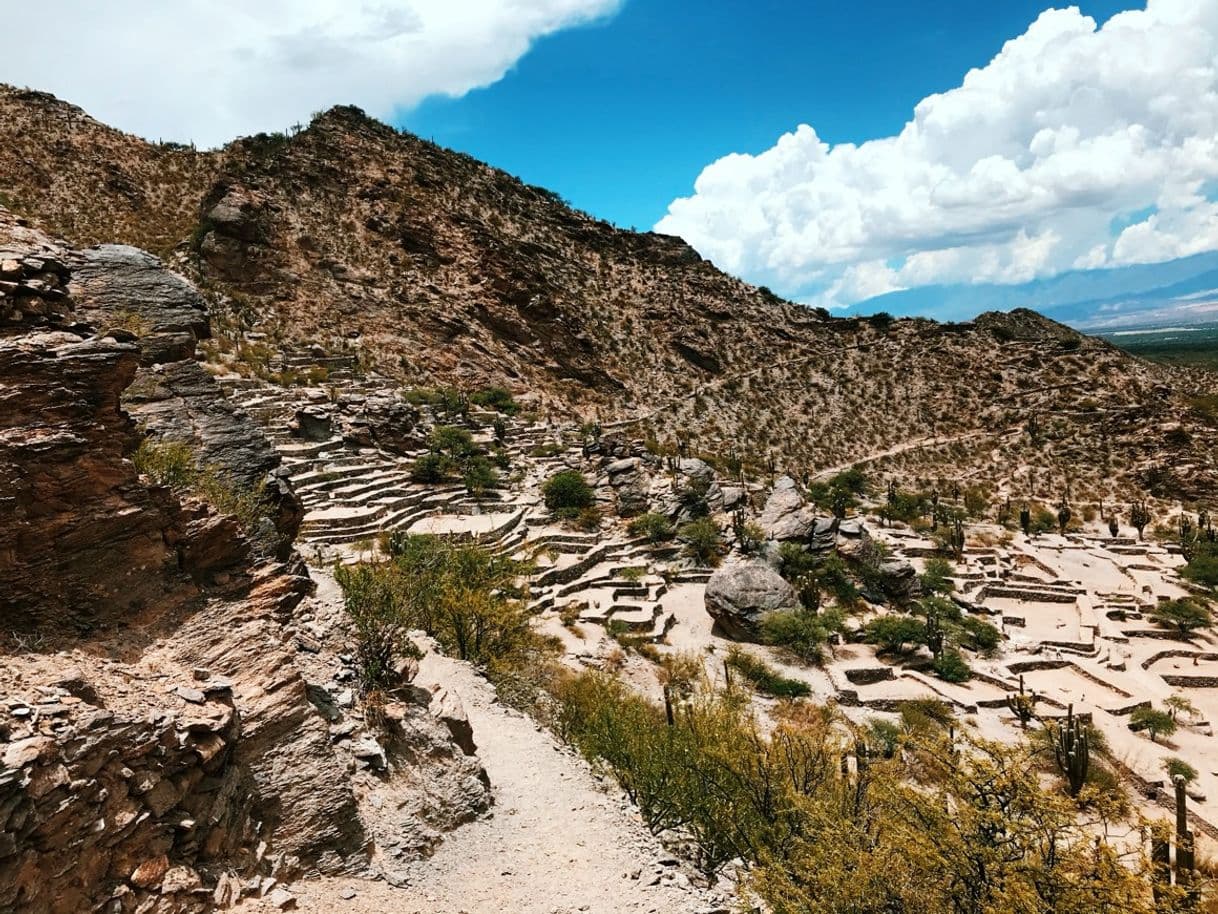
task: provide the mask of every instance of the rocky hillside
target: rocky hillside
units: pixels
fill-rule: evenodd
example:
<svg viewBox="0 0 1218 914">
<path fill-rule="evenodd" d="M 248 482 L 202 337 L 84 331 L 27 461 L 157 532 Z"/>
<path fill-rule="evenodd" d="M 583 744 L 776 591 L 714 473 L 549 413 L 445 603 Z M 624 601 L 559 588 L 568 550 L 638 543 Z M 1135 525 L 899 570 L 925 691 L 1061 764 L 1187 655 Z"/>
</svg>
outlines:
<svg viewBox="0 0 1218 914">
<path fill-rule="evenodd" d="M 302 608 L 313 582 L 292 547 L 302 508 L 263 433 L 196 362 L 196 344 L 210 329 L 200 293 L 150 255 L 121 245 L 82 249 L 54 240 L 0 207 L 0 509 L 6 522 L 0 528 L 0 910 L 58 914 L 88 910 L 198 912 L 225 905 L 252 891 L 272 896 L 277 880 L 302 872 L 338 873 L 368 866 L 378 828 L 392 830 L 401 855 L 426 852 L 444 830 L 485 810 L 490 796 L 479 764 L 456 744 L 442 713 L 432 713 L 430 693 L 409 686 L 390 694 L 376 743 L 340 684 L 354 678 L 344 637 L 327 615 Z M 361 808 L 370 786 L 394 798 L 391 812 Z"/>
<path fill-rule="evenodd" d="M 773 463 L 803 478 L 864 461 L 883 474 L 932 480 L 962 478 L 1015 494 L 1057 499 L 1066 491 L 1126 500 L 1146 490 L 1160 496 L 1194 498 L 1213 488 L 1212 415 L 1193 401 L 1208 388 L 1203 377 L 1146 363 L 1029 312 L 988 314 L 969 324 L 832 319 L 724 275 L 677 238 L 620 230 L 569 208 L 556 196 L 471 159 L 373 121 L 353 108 L 334 108 L 288 134 L 247 138 L 210 153 L 151 145 L 96 123 L 77 109 L 41 94 L 0 88 L 0 195 L 38 224 L 81 240 L 138 243 L 174 259 L 224 310 L 227 335 L 261 334 L 270 353 L 308 344 L 358 356 L 365 367 L 413 384 L 504 385 L 548 411 L 622 423 L 671 447 L 681 443 L 727 465 L 733 455 L 760 468 Z"/>
</svg>

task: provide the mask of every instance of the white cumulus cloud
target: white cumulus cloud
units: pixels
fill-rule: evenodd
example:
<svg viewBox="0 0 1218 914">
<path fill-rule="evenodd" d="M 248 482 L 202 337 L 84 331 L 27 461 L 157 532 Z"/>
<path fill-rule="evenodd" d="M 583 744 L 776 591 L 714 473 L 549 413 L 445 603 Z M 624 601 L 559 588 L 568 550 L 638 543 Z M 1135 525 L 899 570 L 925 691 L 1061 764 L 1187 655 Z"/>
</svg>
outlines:
<svg viewBox="0 0 1218 914">
<path fill-rule="evenodd" d="M 14 36 L 0 55 L 0 81 L 50 91 L 81 106 L 103 121 L 146 137 L 219 145 L 239 135 L 283 128 L 333 104 L 351 103 L 383 118 L 435 94 L 457 96 L 500 79 L 538 37 L 615 12 L 621 0 L 116 0 L 50 0 L 7 4 L 2 17 L 6 33 Z"/>
<path fill-rule="evenodd" d="M 1075 8 L 1047 10 L 984 67 L 967 72 L 958 88 L 922 99 L 899 134 L 856 144 L 828 145 L 806 124 L 779 138 L 773 147 L 757 155 L 731 154 L 705 167 L 691 196 L 674 200 L 656 230 L 680 235 L 724 269 L 825 305 L 846 304 L 884 291 L 937 283 L 980 282 L 1019 283 L 1072 269 L 1161 261 L 1218 247 L 1218 22 L 1218 0 L 1149 0 L 1145 9 L 1119 13 L 1101 26 Z"/>
</svg>

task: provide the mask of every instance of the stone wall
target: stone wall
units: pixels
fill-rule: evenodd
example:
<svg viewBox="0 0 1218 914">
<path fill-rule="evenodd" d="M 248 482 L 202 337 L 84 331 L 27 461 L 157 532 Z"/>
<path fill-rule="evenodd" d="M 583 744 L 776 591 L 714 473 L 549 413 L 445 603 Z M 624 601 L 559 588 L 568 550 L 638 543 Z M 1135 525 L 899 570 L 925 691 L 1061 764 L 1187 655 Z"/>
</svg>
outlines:
<svg viewBox="0 0 1218 914">
<path fill-rule="evenodd" d="M 55 728 L 25 727 L 37 731 L 0 747 L 0 910 L 50 914 L 68 914 L 100 908 L 108 912 L 159 911 L 203 911 L 232 893 L 232 872 L 246 877 L 261 868 L 264 845 L 263 824 L 251 817 L 253 784 L 233 758 L 240 725 L 227 682 L 213 680 L 179 686 L 179 709 L 137 717 L 99 709 L 81 714 L 66 723 L 57 719 Z"/>
</svg>

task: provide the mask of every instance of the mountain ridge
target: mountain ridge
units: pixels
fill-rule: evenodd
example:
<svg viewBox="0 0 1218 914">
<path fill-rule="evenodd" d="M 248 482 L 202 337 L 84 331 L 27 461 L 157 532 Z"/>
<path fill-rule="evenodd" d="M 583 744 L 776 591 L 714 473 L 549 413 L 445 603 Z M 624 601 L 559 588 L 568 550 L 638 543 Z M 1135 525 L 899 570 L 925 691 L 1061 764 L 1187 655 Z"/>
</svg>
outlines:
<svg viewBox="0 0 1218 914">
<path fill-rule="evenodd" d="M 1205 391 L 1202 375 L 1142 362 L 1033 312 L 987 313 L 968 323 L 841 318 L 785 301 L 717 270 L 679 238 L 620 229 L 569 208 L 555 195 L 478 161 L 393 129 L 348 106 L 332 107 L 299 131 L 239 139 L 212 153 L 151 144 L 101 125 L 74 107 L 36 92 L 0 88 L 0 194 L 43 227 L 81 243 L 118 241 L 151 248 L 201 287 L 218 317 L 212 360 L 307 349 L 357 356 L 362 366 L 410 385 L 505 386 L 540 411 L 611 423 L 660 447 L 691 449 L 721 461 L 780 466 L 802 476 L 861 460 L 894 477 L 971 479 L 1012 492 L 1056 498 L 1074 482 L 1126 498 L 1146 487 L 1175 495 L 1197 491 L 1213 477 L 1213 460 L 1201 444 L 1190 399 Z M 1033 415 L 1062 425 L 1052 445 L 1022 440 Z M 901 451 L 922 438 L 933 444 Z"/>
</svg>

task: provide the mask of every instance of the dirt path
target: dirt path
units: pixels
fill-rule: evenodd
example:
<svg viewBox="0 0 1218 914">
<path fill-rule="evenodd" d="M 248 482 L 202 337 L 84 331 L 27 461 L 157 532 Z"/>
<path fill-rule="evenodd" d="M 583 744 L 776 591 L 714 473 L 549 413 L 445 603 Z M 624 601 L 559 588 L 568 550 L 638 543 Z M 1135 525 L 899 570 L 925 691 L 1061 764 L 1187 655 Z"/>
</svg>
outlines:
<svg viewBox="0 0 1218 914">
<path fill-rule="evenodd" d="M 843 464 L 823 469 L 812 476 L 813 480 L 823 480 L 856 466 L 870 463 L 885 458 L 921 448 L 953 443 L 996 434 L 1001 434 L 988 429 L 980 429 L 949 436 L 930 436 L 906 441 L 881 451 L 865 455 Z"/>
<path fill-rule="evenodd" d="M 694 885 L 646 829 L 623 797 L 596 778 L 585 764 L 527 717 L 497 703 L 492 688 L 466 665 L 429 654 L 416 681 L 425 688 L 439 682 L 460 696 L 472 725 L 478 751 L 493 784 L 496 804 L 492 815 L 449 833 L 432 858 L 406 865 L 402 887 L 362 879 L 326 879 L 290 885 L 298 911 L 320 914 L 597 914 L 676 914 L 727 909 L 725 901 Z M 271 910 L 269 903 L 246 903 L 241 910 Z"/>
</svg>

